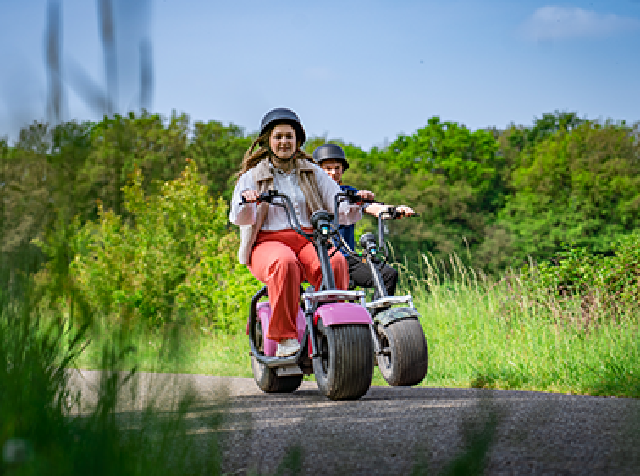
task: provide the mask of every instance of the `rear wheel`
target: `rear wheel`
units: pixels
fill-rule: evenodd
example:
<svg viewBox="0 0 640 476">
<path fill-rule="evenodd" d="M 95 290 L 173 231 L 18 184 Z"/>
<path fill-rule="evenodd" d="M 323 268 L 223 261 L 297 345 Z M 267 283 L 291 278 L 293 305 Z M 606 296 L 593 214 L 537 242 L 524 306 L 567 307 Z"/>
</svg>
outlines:
<svg viewBox="0 0 640 476">
<path fill-rule="evenodd" d="M 270 393 L 289 393 L 295 391 L 301 384 L 303 379 L 303 375 L 282 376 L 278 376 L 275 369 L 271 369 L 257 360 L 255 356 L 252 356 L 251 365 L 254 378 L 257 385 L 263 392 Z M 256 327 L 256 343 L 255 341 L 256 350 L 261 353 L 263 352 L 263 336 L 261 323 L 257 320 Z"/>
<path fill-rule="evenodd" d="M 322 319 L 318 319 L 317 334 L 320 356 L 313 359 L 313 368 L 319 389 L 324 395 L 333 400 L 355 400 L 365 395 L 371 385 L 373 370 L 373 352 L 371 334 L 368 325 L 355 325 L 323 326 Z"/>
<path fill-rule="evenodd" d="M 421 324 L 417 319 L 403 319 L 391 323 L 385 327 L 381 325 L 377 328 L 382 354 L 377 357 L 378 366 L 384 378 L 390 386 L 411 386 L 419 384 L 427 374 L 428 364 L 428 353 L 427 344 Z"/>
</svg>

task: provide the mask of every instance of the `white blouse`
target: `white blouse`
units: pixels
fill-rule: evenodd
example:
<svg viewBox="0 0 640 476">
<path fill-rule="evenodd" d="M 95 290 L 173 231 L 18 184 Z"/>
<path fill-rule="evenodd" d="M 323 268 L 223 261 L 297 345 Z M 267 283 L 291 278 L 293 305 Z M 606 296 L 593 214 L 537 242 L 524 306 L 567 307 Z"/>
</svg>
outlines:
<svg viewBox="0 0 640 476">
<path fill-rule="evenodd" d="M 302 227 L 311 227 L 310 217 L 304 194 L 298 183 L 298 178 L 295 172 L 286 173 L 272 167 L 274 181 L 273 188 L 279 192 L 285 194 L 290 198 L 295 210 L 296 216 Z M 253 178 L 252 170 L 248 170 L 240 177 L 234 189 L 229 219 L 233 224 L 242 226 L 255 224 L 256 218 L 256 203 L 250 203 L 242 204 L 242 193 L 247 190 L 257 190 L 257 184 Z M 324 207 L 330 213 L 334 213 L 334 203 L 335 195 L 341 191 L 339 185 L 319 166 L 312 164 L 316 178 L 317 183 Z M 270 205 L 261 229 L 271 231 L 287 229 L 291 228 L 284 207 Z M 339 207 L 339 223 L 343 225 L 350 225 L 362 218 L 362 211 L 360 206 L 346 202 L 342 202 Z"/>
</svg>

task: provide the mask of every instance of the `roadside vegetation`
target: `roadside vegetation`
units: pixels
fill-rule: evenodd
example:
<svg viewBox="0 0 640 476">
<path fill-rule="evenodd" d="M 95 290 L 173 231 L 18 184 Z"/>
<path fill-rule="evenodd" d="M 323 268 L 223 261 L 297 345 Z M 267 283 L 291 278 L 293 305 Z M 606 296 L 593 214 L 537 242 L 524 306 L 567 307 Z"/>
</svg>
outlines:
<svg viewBox="0 0 640 476">
<path fill-rule="evenodd" d="M 498 281 L 476 273 L 453 262 L 458 276 L 441 279 L 428 263 L 422 276 L 401 271 L 401 291 L 410 291 L 419 312 L 429 347 L 429 373 L 421 385 L 436 387 L 464 387 L 531 390 L 579 394 L 640 398 L 639 302 L 631 296 L 626 302 L 621 299 L 614 308 L 609 302 L 603 288 L 591 283 L 584 295 L 564 291 L 565 277 L 554 269 L 526 268 L 518 272 L 511 271 Z M 248 340 L 242 328 L 228 331 L 188 331 L 182 334 L 184 351 L 179 358 L 161 364 L 165 371 L 172 372 L 251 377 Z M 159 331 L 130 332 L 130 342 L 138 351 L 130 356 L 129 363 L 150 370 L 162 362 L 163 334 Z M 78 361 L 82 368 L 97 369 L 97 355 L 87 351 Z M 621 253 L 638 254 L 638 237 L 631 237 Z M 373 385 L 387 385 L 375 368 Z M 242 312 L 235 318 L 241 328 L 246 322 L 246 313 Z"/>
</svg>

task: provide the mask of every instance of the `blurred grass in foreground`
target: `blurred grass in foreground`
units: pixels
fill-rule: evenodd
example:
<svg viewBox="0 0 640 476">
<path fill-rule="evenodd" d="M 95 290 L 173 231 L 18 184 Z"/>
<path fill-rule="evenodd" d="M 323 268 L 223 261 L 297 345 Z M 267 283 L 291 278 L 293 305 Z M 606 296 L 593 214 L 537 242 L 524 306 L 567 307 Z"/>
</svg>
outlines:
<svg viewBox="0 0 640 476">
<path fill-rule="evenodd" d="M 13 267 L 9 277 L 7 268 L 1 266 L 3 282 L 8 284 L 0 294 L 0 422 L 1 474 L 14 475 L 84 475 L 215 474 L 219 472 L 221 458 L 215 435 L 207 440 L 207 449 L 193 445 L 196 436 L 190 430 L 189 414 L 196 404 L 194 391 L 189 388 L 181 388 L 168 395 L 163 395 L 162 412 L 155 406 L 157 396 L 137 380 L 136 366 L 126 363 L 131 348 L 121 331 L 112 332 L 97 346 L 89 342 L 91 315 L 70 315 L 65 317 L 50 313 L 21 270 Z M 92 390 L 93 399 L 72 383 L 73 373 L 70 369 L 88 348 L 92 348 L 92 358 L 103 371 L 98 386 Z M 200 422 L 214 431 L 220 424 L 222 411 L 213 411 Z M 176 345 L 167 341 L 163 347 L 168 350 Z M 80 326 L 70 326 L 68 322 L 85 322 Z M 165 352 L 165 361 L 172 358 L 171 352 Z M 83 309 L 80 305 L 69 309 Z"/>
</svg>

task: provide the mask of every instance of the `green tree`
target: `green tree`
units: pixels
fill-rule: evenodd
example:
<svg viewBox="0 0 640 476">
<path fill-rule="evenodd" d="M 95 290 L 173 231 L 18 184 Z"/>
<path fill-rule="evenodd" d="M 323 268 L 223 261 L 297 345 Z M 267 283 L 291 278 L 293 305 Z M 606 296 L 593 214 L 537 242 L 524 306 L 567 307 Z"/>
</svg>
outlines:
<svg viewBox="0 0 640 476">
<path fill-rule="evenodd" d="M 520 166 L 512 173 L 512 186 L 515 191 L 500 214 L 502 223 L 515 238 L 517 257 L 522 258 L 531 255 L 537 258 L 548 258 L 567 243 L 597 251 L 607 251 L 616 236 L 631 231 L 640 224 L 640 145 L 632 129 L 624 125 L 608 124 L 603 125 L 588 121 L 571 130 L 562 129 L 523 153 Z"/>
<path fill-rule="evenodd" d="M 174 178 L 179 174 L 185 157 L 184 153 L 187 145 L 188 119 L 186 115 L 172 115 L 165 127 L 162 116 L 145 114 L 137 117 L 131 112 L 127 117 L 116 115 L 112 118 L 105 118 L 93 128 L 91 138 L 91 150 L 90 161 L 84 172 L 87 181 L 92 184 L 91 195 L 99 199 L 105 209 L 113 209 L 117 216 L 123 214 L 123 187 L 135 167 L 141 168 L 144 179 L 143 188 L 152 193 L 158 192 L 155 183 L 162 183 Z"/>
<path fill-rule="evenodd" d="M 252 139 L 244 136 L 243 129 L 233 124 L 226 126 L 216 120 L 207 122 L 195 122 L 193 130 L 193 136 L 187 148 L 187 155 L 201 164 L 201 173 L 211 193 L 215 198 L 221 196 L 227 201 L 231 199 L 233 188 L 233 179 L 236 172 L 240 169 L 243 156 L 251 144 Z"/>
<path fill-rule="evenodd" d="M 419 253 L 432 253 L 438 258 L 448 260 L 448 255 L 455 252 L 466 258 L 466 247 L 475 248 L 483 239 L 485 229 L 504 202 L 505 185 L 502 180 L 501 170 L 504 160 L 497 154 L 498 144 L 491 131 L 480 130 L 472 132 L 454 122 L 441 122 L 437 116 L 428 120 L 428 125 L 409 136 L 401 135 L 384 150 L 373 148 L 367 156 L 352 149 L 354 170 L 349 170 L 349 181 L 359 188 L 369 188 L 377 193 L 377 198 L 388 203 L 410 205 L 421 214 L 421 218 L 394 222 L 390 238 L 397 252 L 419 260 Z"/>
<path fill-rule="evenodd" d="M 1 221 L 2 225 L 2 250 L 3 260 L 9 261 L 30 246 L 31 240 L 41 235 L 49 218 L 52 208 L 49 185 L 52 180 L 52 169 L 45 155 L 37 150 L 13 148 L 3 152 L 2 161 L 2 177 L 0 181 L 0 201 L 2 213 Z"/>
</svg>

